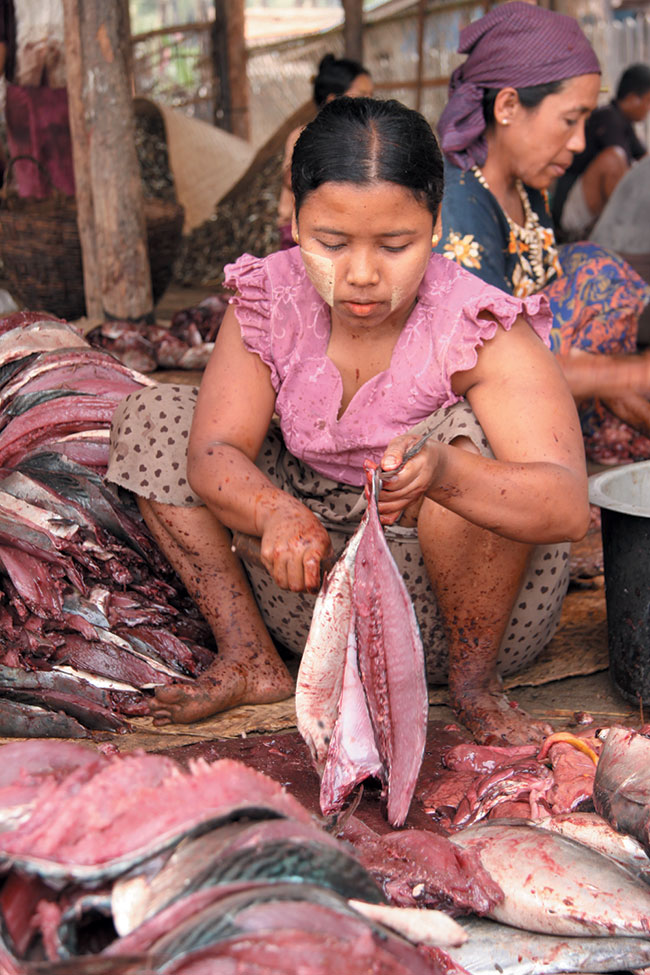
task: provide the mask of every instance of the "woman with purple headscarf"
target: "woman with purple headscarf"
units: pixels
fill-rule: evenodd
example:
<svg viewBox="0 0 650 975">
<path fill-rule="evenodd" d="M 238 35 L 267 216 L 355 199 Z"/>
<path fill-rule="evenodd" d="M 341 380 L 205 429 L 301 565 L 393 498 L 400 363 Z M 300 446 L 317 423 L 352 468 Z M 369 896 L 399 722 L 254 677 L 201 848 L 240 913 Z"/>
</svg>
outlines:
<svg viewBox="0 0 650 975">
<path fill-rule="evenodd" d="M 557 248 L 547 192 L 584 147 L 584 123 L 596 105 L 600 86 L 600 66 L 594 52 L 575 19 L 517 0 L 500 5 L 461 31 L 459 52 L 468 56 L 451 77 L 448 103 L 437 125 L 445 158 L 445 192 L 442 208 L 443 235 L 436 249 L 486 281 L 520 297 L 543 291 L 550 301 L 555 325 L 551 335 L 552 350 L 559 356 L 574 397 L 578 400 L 588 457 L 603 462 L 650 458 L 650 359 L 620 354 L 636 352 L 637 319 L 650 300 L 650 289 L 627 263 L 595 244 L 579 243 Z"/>
</svg>

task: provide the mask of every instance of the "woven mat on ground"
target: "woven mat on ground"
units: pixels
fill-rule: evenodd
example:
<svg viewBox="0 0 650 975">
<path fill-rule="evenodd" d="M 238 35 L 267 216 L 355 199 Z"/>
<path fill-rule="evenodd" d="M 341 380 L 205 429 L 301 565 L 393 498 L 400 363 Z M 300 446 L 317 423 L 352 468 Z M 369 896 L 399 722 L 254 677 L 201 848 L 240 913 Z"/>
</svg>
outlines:
<svg viewBox="0 0 650 975">
<path fill-rule="evenodd" d="M 506 688 L 541 685 L 568 677 L 588 675 L 607 669 L 608 661 L 605 602 L 603 588 L 571 590 L 565 601 L 560 625 L 554 638 L 537 660 L 525 670 L 505 680 Z M 233 738 L 251 733 L 274 732 L 295 727 L 295 709 L 293 698 L 276 704 L 239 707 L 205 721 L 191 725 L 171 725 L 156 727 L 150 718 L 133 720 L 134 734 L 119 737 L 119 750 L 130 750 L 136 747 L 153 748 L 192 743 L 198 739 Z M 433 687 L 430 692 L 430 704 L 437 705 L 447 704 L 447 690 L 443 687 Z"/>
</svg>

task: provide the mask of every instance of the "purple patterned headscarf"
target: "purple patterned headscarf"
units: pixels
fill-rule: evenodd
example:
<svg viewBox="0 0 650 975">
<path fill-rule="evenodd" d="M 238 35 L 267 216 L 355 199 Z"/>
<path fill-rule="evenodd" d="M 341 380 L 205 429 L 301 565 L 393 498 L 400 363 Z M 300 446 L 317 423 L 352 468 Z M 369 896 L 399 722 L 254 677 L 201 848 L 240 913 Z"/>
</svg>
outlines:
<svg viewBox="0 0 650 975">
<path fill-rule="evenodd" d="M 485 124 L 482 105 L 484 89 L 520 88 L 544 84 L 590 73 L 600 73 L 600 66 L 595 53 L 575 19 L 534 5 L 523 0 L 512 0 L 494 8 L 485 16 L 471 23 L 461 31 L 458 52 L 469 56 L 452 74 L 449 87 L 449 100 L 439 120 L 438 129 L 443 151 L 450 160 L 465 170 L 476 164 L 482 166 L 488 153 L 484 136 Z"/>
</svg>

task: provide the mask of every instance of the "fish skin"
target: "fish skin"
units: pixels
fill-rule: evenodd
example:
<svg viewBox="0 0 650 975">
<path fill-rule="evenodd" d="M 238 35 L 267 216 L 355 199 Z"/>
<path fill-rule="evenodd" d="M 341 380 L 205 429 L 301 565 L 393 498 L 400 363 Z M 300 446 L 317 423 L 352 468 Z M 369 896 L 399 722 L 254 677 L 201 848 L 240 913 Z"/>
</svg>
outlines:
<svg viewBox="0 0 650 975">
<path fill-rule="evenodd" d="M 14 359 L 6 363 L 0 365 L 0 387 L 4 387 L 12 378 L 26 368 L 32 363 L 40 358 L 40 353 L 29 353 L 18 359 Z"/>
<path fill-rule="evenodd" d="M 169 680 L 165 680 L 165 676 L 175 681 L 190 680 L 187 676 L 181 673 L 176 669 L 168 666 L 159 656 L 151 646 L 125 630 L 125 637 L 111 630 L 97 629 L 97 638 L 121 650 L 131 654 L 145 663 L 152 669 L 161 675 L 158 684 L 169 683 Z"/>
<path fill-rule="evenodd" d="M 62 498 L 80 507 L 103 528 L 134 549 L 146 559 L 151 554 L 142 547 L 142 533 L 134 522 L 123 509 L 118 508 L 117 499 L 98 474 L 50 449 L 43 449 L 23 459 L 19 466 L 20 471 L 42 482 L 49 489 L 55 492 Z"/>
<path fill-rule="evenodd" d="M 79 506 L 75 506 L 59 498 L 56 493 L 51 491 L 44 485 L 17 470 L 13 471 L 0 479 L 0 490 L 18 499 L 38 505 L 49 510 L 60 518 L 75 521 L 84 528 L 93 531 L 96 524 L 91 519 L 87 517 Z"/>
<path fill-rule="evenodd" d="M 350 622 L 343 676 L 343 684 L 338 706 L 338 715 L 329 746 L 321 781 L 320 796 L 320 805 L 323 815 L 332 815 L 340 811 L 347 797 L 357 785 L 366 779 L 375 776 L 386 782 L 385 767 L 378 752 L 374 732 L 358 667 L 356 630 L 353 617 Z"/>
<path fill-rule="evenodd" d="M 15 701 L 0 700 L 0 736 L 4 737 L 29 738 L 59 738 L 72 739 L 91 738 L 91 733 L 70 715 Z"/>
<path fill-rule="evenodd" d="M 519 930 L 513 927 L 484 919 L 473 918 L 459 922 L 470 937 L 460 948 L 449 949 L 450 955 L 472 975 L 550 975 L 567 972 L 600 972 L 629 971 L 642 965 L 648 965 L 650 957 L 650 939 L 630 937 L 594 937 L 582 936 L 565 938 Z"/>
<path fill-rule="evenodd" d="M 5 411 L 5 417 L 13 417 L 20 416 L 33 407 L 50 401 L 68 396 L 90 395 L 87 393 L 79 392 L 78 390 L 54 389 L 49 389 L 20 395 L 15 398 Z"/>
<path fill-rule="evenodd" d="M 1 975 L 25 975 L 26 970 L 16 957 L 15 952 L 15 947 L 8 931 L 3 917 L 0 914 L 0 971 Z"/>
<path fill-rule="evenodd" d="M 149 848 L 131 851 L 123 856 L 112 858 L 98 864 L 90 864 L 60 860 L 53 857 L 35 856 L 25 853 L 6 853 L 0 849 L 0 868 L 13 867 L 27 874 L 41 877 L 51 888 L 58 889 L 72 883 L 92 890 L 133 870 L 153 857 L 164 854 L 180 843 L 197 835 L 205 830 L 216 829 L 233 819 L 244 817 L 252 819 L 281 815 L 273 809 L 260 803 L 225 807 L 219 812 L 203 818 L 200 822 L 167 834 Z"/>
<path fill-rule="evenodd" d="M 344 897 L 357 897 L 375 904 L 384 900 L 377 883 L 343 845 L 320 830 L 289 820 L 268 820 L 257 823 L 232 823 L 184 843 L 152 877 L 148 866 L 142 874 L 117 881 L 112 890 L 113 919 L 119 935 L 124 936 L 175 901 L 199 890 L 241 884 L 253 885 L 277 883 L 313 884 L 333 890 Z"/>
<path fill-rule="evenodd" d="M 424 754 L 429 706 L 422 641 L 412 602 L 401 574 L 393 558 L 380 522 L 374 491 L 366 512 L 367 522 L 356 554 L 353 596 L 355 609 L 359 666 L 377 746 L 387 780 L 387 819 L 392 826 L 400 826 L 406 820 Z"/>
<path fill-rule="evenodd" d="M 48 353 L 40 354 L 33 366 L 21 370 L 15 379 L 0 389 L 0 412 L 3 424 L 18 411 L 38 403 L 36 397 L 51 394 L 64 395 L 73 388 L 78 395 L 94 395 L 100 390 L 113 398 L 123 397 L 143 387 L 127 370 L 123 373 L 115 369 L 116 360 L 109 358 L 102 363 L 93 360 L 90 349 L 77 349 L 71 351 L 66 358 L 56 353 L 56 362 L 47 362 Z"/>
<path fill-rule="evenodd" d="M 594 809 L 616 829 L 636 838 L 650 857 L 650 742 L 650 738 L 629 728 L 613 727 L 608 729 L 597 767 L 593 789 Z"/>
<path fill-rule="evenodd" d="M 90 892 L 86 891 L 75 892 L 69 899 L 67 904 L 63 904 L 56 929 L 49 932 L 49 940 L 55 943 L 51 946 L 55 949 L 57 958 L 65 959 L 81 955 L 80 944 L 80 936 L 88 922 L 98 915 L 111 919 L 111 898 L 109 889 Z M 51 949 L 51 956 L 55 954 Z"/>
<path fill-rule="evenodd" d="M 76 769 L 56 785 L 46 804 L 40 804 L 18 829 L 0 833 L 0 865 L 42 877 L 54 889 L 70 882 L 92 889 L 177 846 L 183 840 L 239 818 L 262 819 L 290 817 L 311 824 L 311 816 L 301 804 L 273 780 L 233 760 L 221 759 L 211 763 L 192 759 L 186 773 L 169 757 L 140 753 L 114 757 L 95 770 Z M 96 827 L 93 831 L 86 827 L 91 817 Z"/>
<path fill-rule="evenodd" d="M 154 385 L 154 381 L 148 377 L 129 369 L 114 357 L 107 353 L 89 346 L 64 349 L 44 350 L 34 356 L 14 361 L 15 369 L 7 367 L 0 375 L 0 410 L 4 409 L 14 396 L 25 389 L 50 388 L 63 388 L 70 385 L 71 375 L 74 371 L 75 388 L 84 388 L 83 378 L 89 373 L 96 375 L 99 382 L 102 375 L 109 385 L 113 378 L 126 388 L 130 386 L 134 390 L 139 387 Z"/>
<path fill-rule="evenodd" d="M 245 929 L 241 935 L 208 943 L 197 949 L 186 949 L 169 962 L 158 953 L 158 972 L 186 975 L 190 972 L 212 975 L 218 973 L 260 975 L 294 975 L 298 972 L 314 975 L 404 975 L 434 975 L 443 971 L 452 972 L 449 967 L 441 969 L 419 950 L 386 929 L 374 928 L 349 912 L 345 914 L 314 902 L 292 902 L 288 912 L 286 901 L 259 902 L 259 898 L 238 915 Z M 223 906 L 194 894 L 178 904 L 175 916 L 168 913 L 163 926 L 163 915 L 152 919 L 157 924 L 154 932 L 151 922 L 142 926 L 131 936 L 109 946 L 104 956 L 120 956 L 125 948 L 129 953 L 147 951 L 170 932 L 179 928 L 189 919 L 194 920 L 184 928 L 187 937 L 192 937 L 197 915 L 207 927 L 223 912 Z M 456 965 L 453 975 L 466 975 Z M 214 895 L 215 891 L 204 891 L 203 895 Z M 232 890 L 234 896 L 245 892 Z M 239 908 L 231 901 L 228 907 Z M 141 934 L 147 926 L 146 938 Z"/>
<path fill-rule="evenodd" d="M 145 956 L 112 957 L 108 958 L 94 955 L 85 955 L 80 957 L 54 962 L 32 962 L 27 967 L 16 969 L 15 973 L 9 970 L 6 975 L 159 975 L 159 971 L 153 960 Z M 5 975 L 4 971 L 0 967 L 0 972 Z"/>
<path fill-rule="evenodd" d="M 614 860 L 627 869 L 646 884 L 650 884 L 650 860 L 641 844 L 632 836 L 621 833 L 612 827 L 609 822 L 597 813 L 575 811 L 551 816 L 535 821 L 535 825 L 571 838 L 598 851 Z"/>
<path fill-rule="evenodd" d="M 49 350 L 67 350 L 75 347 L 83 349 L 88 347 L 88 343 L 78 332 L 65 322 L 44 321 L 11 330 L 0 335 L 0 364 L 4 366 L 14 360 L 24 358 L 33 353 L 38 353 Z"/>
<path fill-rule="evenodd" d="M 354 561 L 360 538 L 358 530 L 349 541 L 343 553 L 325 579 L 316 600 L 307 641 L 301 659 L 296 685 L 295 699 L 297 727 L 308 747 L 316 770 L 322 775 L 336 721 L 343 682 L 343 674 L 351 615 L 351 590 Z"/>
<path fill-rule="evenodd" d="M 351 573 L 351 612 L 338 712 L 322 776 L 320 798 L 321 810 L 326 814 L 338 811 L 353 788 L 367 777 L 376 775 L 383 782 L 387 799 L 387 819 L 392 826 L 402 825 L 406 819 L 424 754 L 428 713 L 428 696 L 422 643 L 412 603 L 389 548 L 379 518 L 373 479 L 368 506 L 349 548 L 355 551 Z M 341 654 L 340 632 L 337 636 L 337 661 Z"/>
<path fill-rule="evenodd" d="M 127 955 L 136 955 L 142 952 L 148 952 L 153 944 L 190 918 L 197 914 L 217 901 L 233 894 L 260 888 L 257 884 L 233 884 L 222 887 L 207 888 L 191 893 L 172 902 L 157 913 L 140 923 L 131 931 L 115 940 L 104 950 L 103 954 L 117 958 Z"/>
<path fill-rule="evenodd" d="M 89 641 L 83 639 L 79 640 L 72 636 L 68 638 L 65 645 L 55 651 L 53 670 L 57 672 L 109 691 L 113 690 L 141 694 L 144 689 L 166 683 L 171 683 L 171 679 L 152 668 L 141 658 L 98 638 L 103 631 L 97 630 L 98 637 Z"/>
<path fill-rule="evenodd" d="M 22 669 L 0 666 L 0 694 L 4 697 L 24 703 L 48 706 L 53 711 L 61 711 L 83 722 L 86 727 L 101 730 L 125 731 L 130 726 L 114 713 L 112 702 L 107 693 L 85 681 L 72 678 L 54 671 L 38 671 L 30 672 Z"/>
<path fill-rule="evenodd" d="M 647 937 L 650 933 L 650 891 L 624 868 L 609 858 L 571 839 L 528 824 L 503 823 L 497 819 L 466 828 L 449 837 L 454 844 L 477 852 L 482 865 L 503 890 L 505 898 L 486 912 L 488 917 L 506 924 L 543 934 L 608 936 L 614 935 Z"/>
<path fill-rule="evenodd" d="M 63 540 L 67 540 L 74 537 L 80 529 L 76 523 L 71 523 L 61 518 L 51 511 L 47 511 L 36 504 L 30 503 L 0 490 L 0 511 L 9 519 L 14 519 L 39 532 L 45 532 L 50 536 Z"/>
<path fill-rule="evenodd" d="M 103 396 L 82 396 L 68 395 L 55 401 L 34 406 L 26 413 L 11 419 L 0 433 L 0 461 L 3 466 L 18 466 L 26 454 L 46 445 L 55 437 L 96 427 L 109 428 L 116 404 L 114 399 Z"/>
<path fill-rule="evenodd" d="M 297 889 L 296 885 L 282 883 L 232 894 L 211 904 L 162 937 L 151 946 L 151 953 L 161 958 L 163 972 L 169 962 L 183 957 L 212 944 L 249 935 L 253 937 L 260 933 L 267 937 L 281 930 L 324 931 L 331 930 L 335 936 L 354 939 L 367 930 L 374 940 L 409 967 L 410 975 L 432 975 L 431 966 L 411 943 L 379 924 L 361 916 L 349 906 L 344 898 L 323 888 L 306 884 Z"/>
</svg>

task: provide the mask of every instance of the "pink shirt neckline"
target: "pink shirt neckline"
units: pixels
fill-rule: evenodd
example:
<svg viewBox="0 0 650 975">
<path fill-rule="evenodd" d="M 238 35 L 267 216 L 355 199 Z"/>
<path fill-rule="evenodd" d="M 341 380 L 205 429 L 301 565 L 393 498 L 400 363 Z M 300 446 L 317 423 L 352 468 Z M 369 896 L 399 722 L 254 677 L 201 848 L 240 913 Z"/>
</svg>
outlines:
<svg viewBox="0 0 650 975">
<path fill-rule="evenodd" d="M 538 295 L 522 300 L 493 287 L 442 256 L 433 253 L 418 292 L 418 298 L 395 344 L 388 368 L 363 383 L 339 418 L 343 377 L 327 354 L 331 324 L 329 307 L 315 290 L 306 273 L 297 247 L 258 259 L 245 254 L 235 264 L 226 266 L 226 287 L 238 289 L 232 300 L 247 349 L 258 354 L 270 369 L 283 436 L 288 450 L 326 477 L 350 484 L 364 484 L 363 462 L 366 458 L 379 463 L 388 441 L 441 408 L 459 401 L 451 387 L 452 374 L 475 365 L 478 346 L 493 336 L 499 325 L 508 330 L 521 313 L 545 341 L 552 322 L 545 297 Z M 482 318 L 484 311 L 494 318 Z"/>
</svg>

